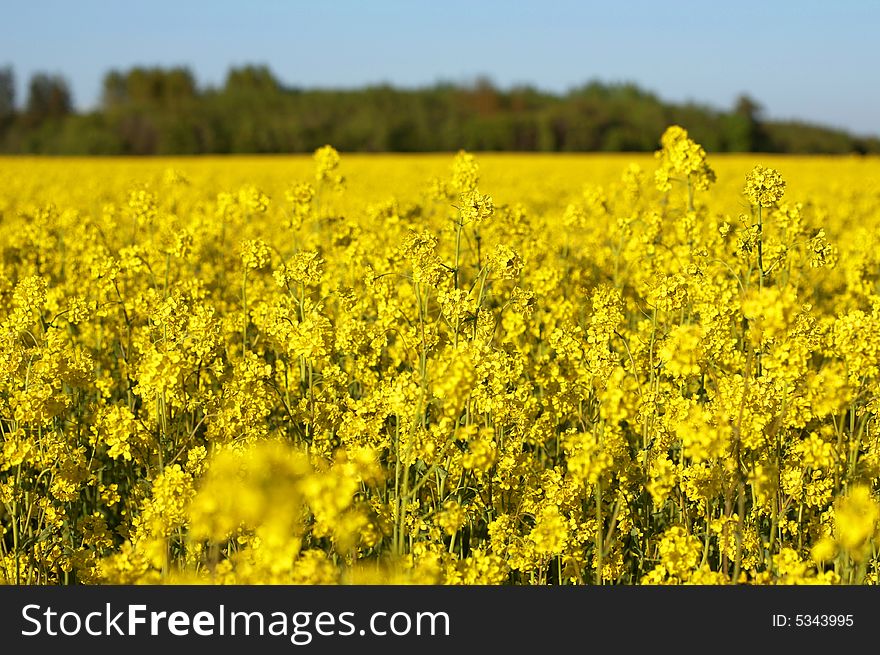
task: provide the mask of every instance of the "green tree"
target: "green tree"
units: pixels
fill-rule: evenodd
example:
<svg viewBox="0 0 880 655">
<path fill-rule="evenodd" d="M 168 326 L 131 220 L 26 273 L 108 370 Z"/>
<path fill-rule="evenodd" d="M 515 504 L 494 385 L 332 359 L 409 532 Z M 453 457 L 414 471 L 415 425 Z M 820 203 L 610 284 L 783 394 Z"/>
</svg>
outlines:
<svg viewBox="0 0 880 655">
<path fill-rule="evenodd" d="M 737 99 L 734 105 L 733 111 L 724 118 L 723 127 L 725 138 L 724 146 L 726 150 L 737 152 L 750 152 L 766 150 L 768 146 L 766 133 L 761 122 L 762 106 L 746 94 L 742 94 Z"/>
<path fill-rule="evenodd" d="M 5 129 L 12 121 L 15 115 L 15 79 L 13 70 L 10 65 L 0 69 L 0 130 Z"/>
<path fill-rule="evenodd" d="M 26 125 L 32 127 L 39 126 L 48 121 L 57 121 L 71 114 L 73 110 L 72 97 L 66 80 L 59 75 L 52 75 L 45 73 L 37 73 L 32 76 L 29 85 L 29 91 L 24 116 Z"/>
<path fill-rule="evenodd" d="M 658 137 L 669 124 L 680 124 L 709 151 L 832 152 L 880 152 L 880 138 L 855 138 L 846 132 L 797 122 L 764 120 L 760 105 L 747 95 L 740 96 L 729 112 L 693 103 L 673 105 L 631 83 L 608 84 L 595 80 L 558 95 L 523 86 L 504 90 L 483 76 L 466 85 L 441 82 L 425 88 L 401 89 L 384 83 L 354 90 L 300 89 L 285 86 L 266 65 L 252 64 L 230 68 L 221 87 L 201 89 L 189 68 L 136 67 L 125 70 L 110 70 L 103 79 L 102 102 L 98 111 L 73 115 L 69 90 L 62 77 L 39 74 L 32 79 L 24 112 L 15 112 L 12 68 L 0 69 L 0 150 L 11 152 L 162 154 L 187 153 L 264 153 L 309 152 L 329 142 L 343 151 L 453 151 L 463 148 L 475 150 L 562 151 L 652 151 L 658 147 Z"/>
</svg>

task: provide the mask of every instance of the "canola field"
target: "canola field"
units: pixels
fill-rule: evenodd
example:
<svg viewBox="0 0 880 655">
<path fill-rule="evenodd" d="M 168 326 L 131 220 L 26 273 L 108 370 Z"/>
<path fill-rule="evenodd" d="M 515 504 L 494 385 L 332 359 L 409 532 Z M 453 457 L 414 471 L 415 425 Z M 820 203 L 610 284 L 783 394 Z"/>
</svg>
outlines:
<svg viewBox="0 0 880 655">
<path fill-rule="evenodd" d="M 9 584 L 312 583 L 525 584 L 875 584 L 878 580 L 880 445 L 880 160 L 865 158 L 713 156 L 673 125 L 655 155 L 341 155 L 329 146 L 303 157 L 156 159 L 0 159 L 0 582 Z"/>
</svg>

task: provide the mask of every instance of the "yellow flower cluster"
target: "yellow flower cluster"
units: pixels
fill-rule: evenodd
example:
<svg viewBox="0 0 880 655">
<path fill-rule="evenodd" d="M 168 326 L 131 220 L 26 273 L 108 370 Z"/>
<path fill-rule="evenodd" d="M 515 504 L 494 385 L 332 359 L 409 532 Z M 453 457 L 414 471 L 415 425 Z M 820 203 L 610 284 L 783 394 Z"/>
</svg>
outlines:
<svg viewBox="0 0 880 655">
<path fill-rule="evenodd" d="M 779 172 L 774 169 L 756 166 L 746 175 L 745 193 L 753 205 L 759 205 L 763 207 L 770 207 L 781 199 L 784 193 L 786 184 Z"/>
<path fill-rule="evenodd" d="M 685 129 L 674 124 L 666 130 L 660 140 L 662 148 L 655 153 L 660 163 L 655 174 L 655 180 L 657 187 L 660 191 L 669 191 L 671 187 L 671 181 L 677 180 L 701 190 L 707 190 L 716 180 L 715 173 L 708 163 L 707 154 L 701 146 L 691 139 Z"/>
<path fill-rule="evenodd" d="M 537 157 L 506 155 L 342 156 L 328 145 L 310 157 L 177 160 L 0 160 L 0 582 L 48 584 L 100 583 L 819 584 L 878 583 L 880 452 L 880 162 L 866 158 L 768 158 L 757 168 L 749 155 L 710 157 L 681 126 L 662 134 L 657 157 Z"/>
</svg>

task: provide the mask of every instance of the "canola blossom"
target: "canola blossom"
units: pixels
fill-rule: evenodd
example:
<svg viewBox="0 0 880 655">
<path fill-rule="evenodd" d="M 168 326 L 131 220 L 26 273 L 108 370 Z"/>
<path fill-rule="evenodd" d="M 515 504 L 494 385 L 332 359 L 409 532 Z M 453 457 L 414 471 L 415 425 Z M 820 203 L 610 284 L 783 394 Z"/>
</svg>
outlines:
<svg viewBox="0 0 880 655">
<path fill-rule="evenodd" d="M 173 159 L 0 159 L 0 582 L 10 584 L 705 584 L 875 584 L 878 580 L 880 449 L 880 160 L 710 155 L 675 125 L 662 136 L 656 157 L 499 155 L 347 156 L 326 145 L 310 157 Z"/>
</svg>

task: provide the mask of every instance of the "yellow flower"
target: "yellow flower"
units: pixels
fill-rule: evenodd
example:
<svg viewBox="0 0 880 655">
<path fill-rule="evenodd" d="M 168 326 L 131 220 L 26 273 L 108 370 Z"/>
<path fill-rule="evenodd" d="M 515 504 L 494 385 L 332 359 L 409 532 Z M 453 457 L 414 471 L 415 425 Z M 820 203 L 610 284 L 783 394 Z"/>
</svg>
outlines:
<svg viewBox="0 0 880 655">
<path fill-rule="evenodd" d="M 0 581 L 15 583 L 328 584 L 338 582 L 484 584 L 641 584 L 875 584 L 880 578 L 876 562 L 880 454 L 875 425 L 880 406 L 880 202 L 866 179 L 880 178 L 880 162 L 787 158 L 802 203 L 788 203 L 779 173 L 754 165 L 751 154 L 714 160 L 678 125 L 661 137 L 655 173 L 612 157 L 582 159 L 485 155 L 484 170 L 472 154 L 357 158 L 350 163 L 354 184 L 343 190 L 339 152 L 327 145 L 309 157 L 131 161 L 119 166 L 85 160 L 18 159 L 0 162 L 0 515 Z M 755 216 L 731 214 L 746 201 Z"/>
<path fill-rule="evenodd" d="M 464 224 L 473 223 L 479 224 L 485 222 L 495 214 L 495 208 L 493 200 L 490 195 L 482 194 L 478 190 L 474 190 L 461 194 L 459 208 L 461 219 Z"/>
<path fill-rule="evenodd" d="M 452 536 L 459 530 L 466 520 L 466 515 L 461 506 L 455 500 L 448 500 L 443 504 L 443 509 L 438 516 L 438 523 L 447 535 Z"/>
<path fill-rule="evenodd" d="M 467 194 L 475 191 L 479 181 L 479 166 L 474 155 L 460 150 L 455 157 L 452 168 L 452 186 L 461 194 Z"/>
<path fill-rule="evenodd" d="M 657 187 L 660 191 L 668 191 L 671 187 L 671 180 L 676 176 L 680 176 L 687 182 L 693 184 L 696 189 L 706 190 L 716 180 L 715 171 L 708 165 L 706 151 L 698 144 L 689 138 L 687 131 L 680 126 L 675 125 L 668 127 L 661 138 L 661 149 L 656 152 L 656 158 L 660 161 L 660 165 L 655 174 L 655 180 Z"/>
<path fill-rule="evenodd" d="M 337 150 L 328 144 L 319 148 L 314 152 L 315 172 L 315 178 L 318 184 L 328 184 L 337 188 L 341 187 L 345 179 L 336 172 L 341 160 L 340 156 Z"/>
<path fill-rule="evenodd" d="M 704 331 L 699 325 L 687 324 L 674 327 L 658 352 L 659 358 L 664 364 L 667 371 L 674 377 L 686 377 L 699 374 L 701 370 L 701 361 L 703 357 L 702 342 Z"/>
<path fill-rule="evenodd" d="M 786 183 L 776 169 L 755 166 L 746 176 L 746 183 L 744 191 L 753 205 L 758 205 L 762 207 L 770 207 L 779 201 L 785 192 Z"/>
<path fill-rule="evenodd" d="M 834 508 L 834 518 L 837 542 L 854 560 L 862 560 L 867 556 L 870 550 L 870 542 L 877 534 L 877 523 L 880 518 L 880 505 L 873 497 L 870 489 L 863 485 L 858 485 L 851 488 L 848 494 L 836 501 Z"/>
<path fill-rule="evenodd" d="M 126 406 L 116 405 L 101 409 L 91 429 L 94 443 L 100 442 L 108 448 L 107 452 L 108 456 L 115 459 L 122 458 L 126 460 L 132 460 L 132 446 L 141 447 L 147 443 L 134 415 Z"/>
<path fill-rule="evenodd" d="M 271 258 L 271 254 L 269 249 L 265 242 L 260 239 L 242 241 L 240 245 L 240 251 L 241 259 L 246 269 L 261 269 L 268 265 Z"/>
<path fill-rule="evenodd" d="M 540 555 L 554 555 L 562 553 L 566 546 L 569 537 L 567 521 L 560 515 L 558 507 L 547 504 L 535 518 L 535 525 L 529 535 L 529 539 L 532 543 L 536 553 Z"/>
<path fill-rule="evenodd" d="M 519 277 L 522 267 L 522 260 L 516 251 L 506 245 L 500 244 L 495 247 L 491 256 L 489 265 L 500 278 L 513 280 Z"/>
</svg>

